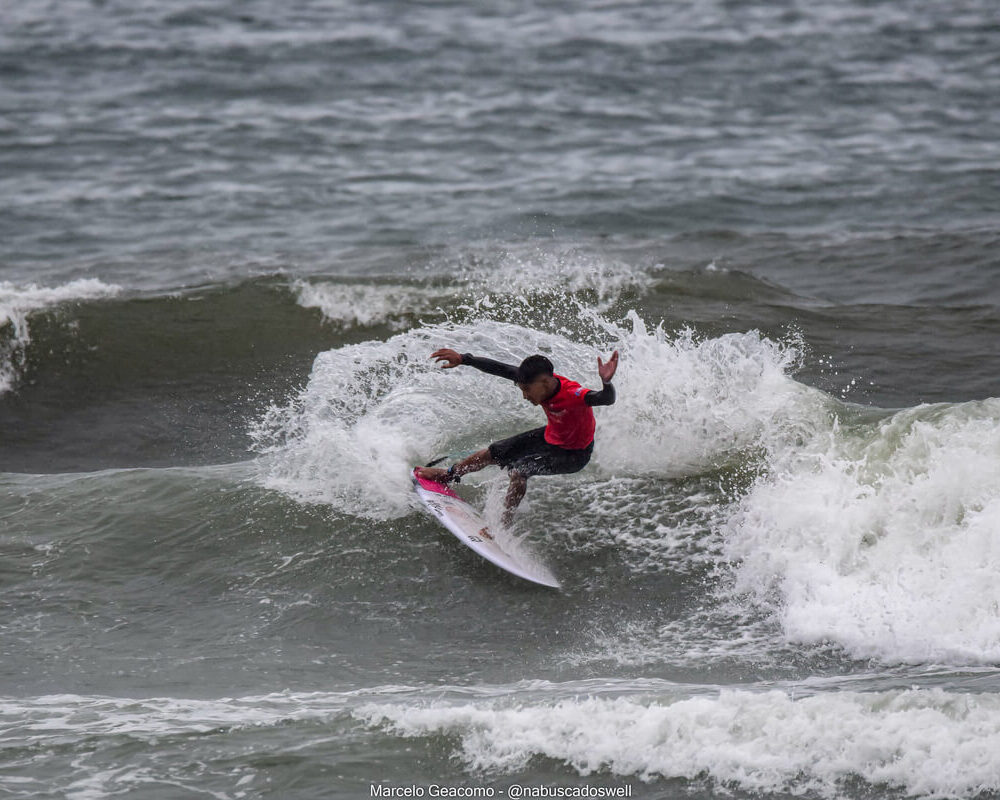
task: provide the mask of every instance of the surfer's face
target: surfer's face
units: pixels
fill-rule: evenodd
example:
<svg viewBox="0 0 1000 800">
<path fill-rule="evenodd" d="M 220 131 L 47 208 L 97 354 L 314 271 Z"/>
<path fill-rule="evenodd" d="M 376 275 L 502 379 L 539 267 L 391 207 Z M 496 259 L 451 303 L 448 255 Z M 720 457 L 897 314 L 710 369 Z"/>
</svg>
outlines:
<svg viewBox="0 0 1000 800">
<path fill-rule="evenodd" d="M 548 399 L 552 393 L 552 382 L 555 380 L 550 376 L 543 375 L 539 376 L 529 383 L 519 383 L 517 384 L 521 391 L 524 398 L 534 405 L 538 405 Z"/>
</svg>

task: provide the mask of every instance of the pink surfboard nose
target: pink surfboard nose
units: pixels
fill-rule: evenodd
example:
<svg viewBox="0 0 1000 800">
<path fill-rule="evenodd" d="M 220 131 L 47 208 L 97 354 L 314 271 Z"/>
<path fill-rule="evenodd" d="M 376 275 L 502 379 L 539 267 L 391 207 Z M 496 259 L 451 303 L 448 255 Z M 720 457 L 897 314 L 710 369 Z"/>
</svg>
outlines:
<svg viewBox="0 0 1000 800">
<path fill-rule="evenodd" d="M 413 479 L 421 488 L 434 493 L 445 495 L 452 497 L 457 497 L 456 493 L 446 485 L 439 482 L 422 478 L 417 475 L 417 468 L 413 469 Z"/>
</svg>

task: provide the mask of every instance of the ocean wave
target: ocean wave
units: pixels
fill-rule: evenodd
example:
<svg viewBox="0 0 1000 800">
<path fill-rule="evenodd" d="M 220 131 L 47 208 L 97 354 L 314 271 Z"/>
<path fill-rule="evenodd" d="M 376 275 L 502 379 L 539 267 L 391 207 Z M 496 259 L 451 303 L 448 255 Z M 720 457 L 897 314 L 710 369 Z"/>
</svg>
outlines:
<svg viewBox="0 0 1000 800">
<path fill-rule="evenodd" d="M 908 662 L 1000 662 L 1000 588 L 994 579 L 1000 569 L 1000 399 L 954 405 L 923 406 L 889 415 L 875 425 L 833 425 L 821 435 L 773 451 L 768 471 L 735 506 L 726 527 L 726 556 L 738 564 L 735 587 L 771 610 L 792 642 L 835 642 L 855 657 Z"/>
<path fill-rule="evenodd" d="M 567 654 L 573 663 L 660 664 L 691 665 L 745 659 L 776 669 L 807 657 L 815 663 L 840 659 L 898 664 L 1000 664 L 1000 592 L 994 579 L 1000 568 L 1000 399 L 919 407 L 893 412 L 853 407 L 822 397 L 819 406 L 786 404 L 785 413 L 764 421 L 756 441 L 757 459 L 721 475 L 715 493 L 685 483 L 691 494 L 686 507 L 669 487 L 646 486 L 637 500 L 626 483 L 616 505 L 611 483 L 574 488 L 569 495 L 582 509 L 576 517 L 585 523 L 591 519 L 591 504 L 607 512 L 595 534 L 573 538 L 576 547 L 612 542 L 636 571 L 705 572 L 713 577 L 702 601 L 682 618 L 666 621 L 637 617 L 611 629 L 596 628 L 588 648 Z"/>
<path fill-rule="evenodd" d="M 445 736 L 458 742 L 456 754 L 469 770 L 508 773 L 522 771 L 538 756 L 562 762 L 585 777 L 600 772 L 651 780 L 666 778 L 700 779 L 706 777 L 728 787 L 754 792 L 813 792 L 824 797 L 843 796 L 851 782 L 860 779 L 872 786 L 890 786 L 920 797 L 959 797 L 1000 790 L 1000 766 L 992 755 L 1000 745 L 1000 699 L 992 695 L 947 692 L 939 689 L 824 693 L 803 697 L 785 689 L 759 692 L 726 688 L 714 696 L 669 698 L 582 697 L 550 703 L 498 702 L 371 704 L 354 712 L 360 719 L 406 738 Z"/>
<path fill-rule="evenodd" d="M 32 284 L 19 286 L 5 281 L 0 283 L 0 397 L 15 387 L 25 360 L 25 353 L 31 341 L 29 318 L 32 313 L 42 309 L 75 301 L 96 299 L 114 296 L 121 291 L 121 287 L 94 279 L 80 279 L 55 287 L 42 287 Z"/>
<path fill-rule="evenodd" d="M 897 412 L 852 406 L 794 379 L 806 349 L 794 333 L 779 341 L 753 330 L 714 336 L 650 325 L 634 310 L 616 320 L 582 303 L 563 302 L 571 322 L 538 329 L 499 318 L 486 306 L 462 320 L 423 324 L 386 339 L 336 347 L 317 356 L 307 385 L 291 403 L 272 407 L 252 428 L 261 483 L 303 502 L 327 504 L 337 512 L 374 521 L 400 518 L 416 510 L 408 479 L 409 467 L 437 455 L 470 451 L 542 421 L 505 382 L 472 370 L 440 371 L 426 358 L 436 347 L 447 346 L 515 363 L 530 351 L 547 353 L 563 374 L 596 384 L 596 355 L 617 348 L 622 354 L 616 405 L 598 410 L 598 434 L 592 465 L 572 479 L 539 482 L 525 505 L 553 543 L 568 542 L 581 553 L 612 545 L 632 572 L 713 573 L 711 628 L 728 632 L 718 641 L 698 644 L 727 659 L 740 649 L 785 653 L 789 644 L 840 650 L 848 658 L 903 663 L 997 663 L 1000 657 L 997 521 L 1000 517 L 1000 400 L 918 407 Z M 602 646 L 609 659 L 651 663 L 660 647 L 665 661 L 674 661 L 672 630 L 632 620 L 648 634 L 637 649 L 605 636 Z M 501 480 L 492 472 L 469 477 L 469 487 L 487 486 L 487 506 L 496 505 Z M 715 474 L 714 487 L 697 482 Z M 534 509 L 539 499 L 556 510 Z M 699 495 L 683 503 L 685 490 Z"/>
<path fill-rule="evenodd" d="M 69 694 L 0 698 L 0 740 L 24 763 L 45 757 L 51 785 L 82 791 L 85 780 L 93 793 L 138 788 L 145 783 L 168 781 L 179 786 L 248 786 L 260 778 L 254 756 L 292 753 L 337 764 L 345 746 L 387 754 L 397 752 L 392 741 L 407 741 L 406 751 L 450 752 L 454 759 L 446 769 L 454 781 L 460 772 L 485 782 L 526 772 L 541 759 L 551 760 L 584 777 L 610 775 L 656 783 L 676 778 L 738 792 L 778 792 L 825 797 L 864 797 L 875 787 L 923 798 L 965 797 L 1000 791 L 1000 767 L 993 755 L 1000 746 L 1000 697 L 966 690 L 895 688 L 852 689 L 846 679 L 731 688 L 653 680 L 604 679 L 555 683 L 541 680 L 481 686 L 387 685 L 344 691 L 292 691 L 206 698 L 128 697 Z M 192 770 L 191 757 L 208 740 L 218 757 Z M 126 750 L 141 769 L 115 770 L 116 759 Z M 25 796 L 44 796 L 41 785 L 24 784 Z M 361 774 L 352 777 L 364 788 L 367 779 Z"/>
</svg>

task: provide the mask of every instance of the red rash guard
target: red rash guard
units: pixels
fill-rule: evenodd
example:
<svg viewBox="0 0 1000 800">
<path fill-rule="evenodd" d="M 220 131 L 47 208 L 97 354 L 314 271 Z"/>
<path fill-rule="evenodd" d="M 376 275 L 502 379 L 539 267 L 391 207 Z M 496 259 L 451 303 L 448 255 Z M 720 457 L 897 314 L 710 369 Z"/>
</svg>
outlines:
<svg viewBox="0 0 1000 800">
<path fill-rule="evenodd" d="M 561 387 L 552 398 L 540 404 L 546 415 L 548 423 L 544 431 L 544 442 L 568 450 L 583 450 L 593 443 L 596 424 L 592 406 L 612 405 L 615 401 L 615 390 L 611 383 L 605 383 L 602 390 L 598 392 L 586 389 L 580 384 L 558 375 L 554 375 Z M 519 382 L 519 368 L 490 359 L 467 354 L 461 354 L 461 363 L 487 373 Z"/>
<path fill-rule="evenodd" d="M 548 422 L 544 435 L 545 441 L 553 445 L 567 449 L 584 449 L 593 442 L 596 425 L 595 416 L 590 406 L 584 401 L 588 390 L 578 383 L 558 375 L 554 375 L 560 381 L 560 390 L 549 400 L 540 404 L 546 415 Z"/>
</svg>

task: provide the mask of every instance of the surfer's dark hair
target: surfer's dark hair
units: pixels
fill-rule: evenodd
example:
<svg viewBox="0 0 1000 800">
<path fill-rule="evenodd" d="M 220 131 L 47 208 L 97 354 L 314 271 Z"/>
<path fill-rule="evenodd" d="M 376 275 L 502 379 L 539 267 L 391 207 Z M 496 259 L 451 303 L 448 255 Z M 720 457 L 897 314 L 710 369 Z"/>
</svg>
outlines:
<svg viewBox="0 0 1000 800">
<path fill-rule="evenodd" d="M 530 383 L 541 375 L 554 375 L 554 368 L 550 360 L 544 356 L 536 354 L 528 357 L 523 360 L 517 370 L 518 374 L 517 383 L 526 384 Z"/>
</svg>

